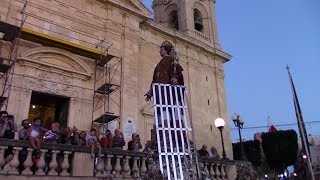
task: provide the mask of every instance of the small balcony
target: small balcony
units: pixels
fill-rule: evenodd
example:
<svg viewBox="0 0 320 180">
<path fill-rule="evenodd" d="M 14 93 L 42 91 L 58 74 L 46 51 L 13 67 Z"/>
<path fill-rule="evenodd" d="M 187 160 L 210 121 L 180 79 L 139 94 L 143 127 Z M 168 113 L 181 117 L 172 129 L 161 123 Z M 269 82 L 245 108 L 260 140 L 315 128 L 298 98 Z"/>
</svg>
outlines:
<svg viewBox="0 0 320 180">
<path fill-rule="evenodd" d="M 40 152 L 35 153 L 27 141 L 23 141 L 6 139 L 0 139 L 0 168 L 4 163 L 4 155 L 7 148 L 12 148 L 14 154 L 13 159 L 0 170 L 0 178 L 8 180 L 15 179 L 59 179 L 57 178 L 79 179 L 155 179 L 155 173 L 160 172 L 154 170 L 158 163 L 151 163 L 156 161 L 157 155 L 151 156 L 150 154 L 142 152 L 137 152 L 115 149 L 102 149 L 102 158 L 91 157 L 90 149 L 86 147 L 52 143 L 42 143 Z M 250 168 L 250 163 L 240 162 L 228 160 L 229 161 L 206 159 L 199 158 L 199 162 L 202 174 L 207 179 L 236 179 L 238 168 L 249 166 Z"/>
</svg>

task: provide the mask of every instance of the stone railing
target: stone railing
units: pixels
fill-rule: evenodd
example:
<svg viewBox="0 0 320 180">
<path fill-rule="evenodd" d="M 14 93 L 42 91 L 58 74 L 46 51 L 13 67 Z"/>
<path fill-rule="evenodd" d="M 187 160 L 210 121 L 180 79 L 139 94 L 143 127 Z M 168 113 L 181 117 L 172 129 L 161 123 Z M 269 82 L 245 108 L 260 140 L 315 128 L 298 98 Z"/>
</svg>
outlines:
<svg viewBox="0 0 320 180">
<path fill-rule="evenodd" d="M 195 29 L 195 34 L 200 38 L 210 42 L 211 40 L 212 39 L 201 32 L 196 30 Z"/>
<path fill-rule="evenodd" d="M 216 180 L 220 179 L 227 180 L 232 180 L 236 179 L 237 174 L 236 169 L 236 162 L 232 160 L 220 160 L 208 159 L 200 158 L 199 161 L 202 172 L 202 178 Z"/>
<path fill-rule="evenodd" d="M 4 168 L 0 168 L 0 177 L 5 176 L 7 180 L 15 179 L 25 177 L 41 178 L 45 176 L 48 179 L 56 179 L 56 177 L 67 177 L 71 178 L 82 177 L 114 179 L 149 179 L 160 171 L 155 172 L 154 165 L 151 163 L 156 161 L 156 155 L 150 156 L 146 153 L 112 149 L 102 149 L 103 156 L 100 158 L 91 158 L 90 149 L 86 147 L 68 145 L 53 143 L 43 143 L 39 152 L 35 154 L 28 141 L 24 141 L 4 139 L 0 139 L 0 167 L 2 167 L 5 161 L 4 156 L 5 151 L 10 147 L 13 149 L 13 158 Z M 248 165 L 244 162 L 241 162 L 229 160 L 223 160 L 201 159 L 200 157 L 199 162 L 202 179 L 224 179 L 232 180 L 236 179 L 238 168 L 242 169 L 243 167 Z"/>
<path fill-rule="evenodd" d="M 68 176 L 79 177 L 101 177 L 121 179 L 130 179 L 143 178 L 147 171 L 146 160 L 146 153 L 111 149 L 102 149 L 103 156 L 100 158 L 91 158 L 90 149 L 86 147 L 75 146 L 53 143 L 42 143 L 40 152 L 36 155 L 30 145 L 28 141 L 23 141 L 4 139 L 0 139 L 0 166 L 1 168 L 5 162 L 4 155 L 5 150 L 10 146 L 13 150 L 13 159 L 2 169 L 0 168 L 0 177 L 4 175 L 10 177 L 14 177 L 11 175 L 22 176 L 60 176 L 64 177 Z M 26 159 L 24 161 L 20 159 Z M 22 154 L 24 150 L 24 155 Z"/>
</svg>

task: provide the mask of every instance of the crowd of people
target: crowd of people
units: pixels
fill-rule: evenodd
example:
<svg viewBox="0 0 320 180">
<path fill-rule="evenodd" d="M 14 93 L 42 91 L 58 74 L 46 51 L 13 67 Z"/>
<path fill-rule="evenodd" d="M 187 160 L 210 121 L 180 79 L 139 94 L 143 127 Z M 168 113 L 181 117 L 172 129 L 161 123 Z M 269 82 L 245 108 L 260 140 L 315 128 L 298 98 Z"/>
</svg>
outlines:
<svg viewBox="0 0 320 180">
<path fill-rule="evenodd" d="M 108 130 L 102 135 L 94 129 L 91 129 L 88 133 L 84 131 L 79 131 L 74 125 L 73 128 L 67 127 L 61 128 L 58 122 L 53 122 L 50 128 L 47 129 L 42 126 L 40 117 L 34 118 L 31 123 L 28 119 L 24 119 L 21 124 L 22 129 L 18 130 L 18 126 L 13 116 L 8 114 L 6 111 L 0 111 L 0 138 L 14 139 L 16 131 L 18 135 L 19 140 L 29 141 L 34 150 L 33 154 L 34 164 L 39 158 L 41 143 L 46 142 L 58 143 L 79 146 L 89 147 L 91 151 L 91 157 L 95 159 L 95 149 L 98 149 L 97 157 L 101 157 L 101 152 L 102 148 L 112 148 L 122 150 L 124 150 L 126 142 L 123 133 L 120 129 L 115 129 L 113 136 L 110 130 Z M 127 150 L 132 151 L 142 151 L 142 146 L 139 134 L 133 132 L 132 138 L 127 144 Z M 220 158 L 215 147 L 211 147 L 210 151 L 207 150 L 207 145 L 204 144 L 198 152 L 199 156 L 207 158 L 220 159 Z M 13 147 L 8 147 L 5 151 L 4 155 L 5 161 L 4 166 L 13 159 Z M 19 161 L 23 163 L 27 156 L 27 149 L 23 148 L 19 154 Z M 147 141 L 144 152 L 148 152 L 150 150 L 153 143 L 151 141 Z M 129 162 L 131 167 L 133 162 Z"/>
<path fill-rule="evenodd" d="M 16 122 L 14 116 L 10 115 L 5 111 L 0 111 L 0 138 L 13 139 L 15 138 L 15 133 L 19 132 L 18 133 L 18 139 L 20 140 L 29 141 L 31 146 L 34 150 L 32 160 L 36 162 L 39 157 L 41 144 L 44 142 L 52 143 L 56 143 L 79 146 L 89 147 L 91 151 L 91 157 L 95 159 L 95 150 L 97 147 L 98 151 L 97 157 L 101 157 L 101 148 L 112 148 L 122 150 L 124 150 L 126 142 L 123 133 L 120 128 L 114 130 L 114 137 L 109 129 L 102 135 L 93 128 L 89 132 L 81 131 L 79 132 L 75 125 L 73 128 L 67 127 L 60 127 L 59 122 L 53 122 L 49 128 L 44 128 L 41 124 L 41 117 L 34 118 L 31 123 L 29 119 L 24 119 L 21 123 L 21 129 L 19 130 Z M 133 133 L 131 142 L 129 141 L 127 150 L 134 151 L 140 151 L 142 148 L 142 143 L 141 145 L 139 134 Z M 13 147 L 8 147 L 5 151 L 4 156 L 5 162 L 2 168 L 13 159 Z M 23 164 L 27 157 L 27 149 L 25 146 L 19 153 L 19 161 Z"/>
</svg>

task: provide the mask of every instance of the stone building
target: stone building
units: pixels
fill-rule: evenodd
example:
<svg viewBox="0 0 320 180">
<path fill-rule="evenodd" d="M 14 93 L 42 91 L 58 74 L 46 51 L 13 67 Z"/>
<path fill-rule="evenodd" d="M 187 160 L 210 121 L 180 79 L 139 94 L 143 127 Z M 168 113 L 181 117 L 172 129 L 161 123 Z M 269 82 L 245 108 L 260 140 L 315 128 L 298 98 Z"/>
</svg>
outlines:
<svg viewBox="0 0 320 180">
<path fill-rule="evenodd" d="M 168 40 L 174 44 L 180 58 L 180 63 L 184 69 L 183 73 L 189 93 L 194 131 L 198 148 L 204 143 L 216 146 L 221 153 L 221 142 L 218 129 L 214 127 L 214 120 L 220 116 L 227 121 L 224 131 L 226 149 L 228 157 L 232 157 L 232 151 L 224 83 L 224 75 L 223 64 L 230 60 L 231 56 L 223 51 L 219 44 L 215 12 L 215 0 L 153 0 L 154 18 L 151 18 L 152 14 L 143 4 L 141 0 L 29 0 L 25 7 L 25 0 L 0 0 L 0 20 L 2 24 L 20 27 L 22 19 L 26 18 L 22 26 L 18 48 L 15 60 L 15 64 L 11 74 L 12 80 L 10 94 L 3 95 L 9 95 L 7 110 L 15 116 L 18 122 L 39 115 L 43 116 L 44 123 L 58 119 L 62 125 L 75 126 L 80 130 L 90 130 L 93 120 L 106 111 L 112 112 L 120 118 L 107 124 L 109 129 L 122 128 L 128 139 L 133 131 L 139 133 L 143 142 L 150 139 L 153 122 L 153 104 L 145 102 L 144 95 L 149 88 L 154 67 L 160 59 L 159 46 L 163 40 Z M 116 70 L 116 63 L 111 65 L 109 76 L 114 75 L 113 83 L 119 85 L 108 105 L 101 103 L 98 109 L 93 113 L 93 104 L 95 85 L 95 71 L 104 71 L 100 68 L 95 66 L 95 62 L 102 57 L 113 57 L 122 64 Z M 1 55 L 8 57 L 8 44 L 1 43 Z M 97 128 L 102 126 L 94 124 Z"/>
</svg>

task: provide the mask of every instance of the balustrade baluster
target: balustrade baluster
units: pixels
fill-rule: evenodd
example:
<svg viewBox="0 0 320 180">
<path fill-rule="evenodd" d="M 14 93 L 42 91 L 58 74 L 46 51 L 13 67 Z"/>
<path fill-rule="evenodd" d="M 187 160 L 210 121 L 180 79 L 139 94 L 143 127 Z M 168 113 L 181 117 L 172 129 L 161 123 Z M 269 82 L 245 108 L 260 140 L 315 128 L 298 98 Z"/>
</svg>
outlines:
<svg viewBox="0 0 320 180">
<path fill-rule="evenodd" d="M 52 150 L 52 159 L 50 163 L 49 164 L 50 172 L 49 170 L 48 175 L 58 175 L 57 171 L 56 170 L 58 165 L 57 161 L 56 157 L 57 159 L 57 153 L 60 151 L 56 150 Z"/>
<path fill-rule="evenodd" d="M 71 153 L 70 151 L 66 151 L 62 152 L 64 153 L 64 159 L 62 165 L 61 163 L 62 172 L 59 174 L 62 176 L 68 176 L 71 174 L 68 172 L 68 168 L 70 167 L 68 158 Z"/>
<path fill-rule="evenodd" d="M 111 158 L 114 156 L 112 155 L 106 155 L 105 169 L 106 169 L 107 174 L 112 174 L 111 169 L 112 171 Z"/>
<path fill-rule="evenodd" d="M 100 177 L 104 175 L 103 174 L 104 169 L 102 161 L 103 161 L 102 157 L 99 157 L 98 160 L 96 167 L 95 171 L 96 169 L 96 177 Z"/>
<path fill-rule="evenodd" d="M 220 165 L 221 179 L 224 180 L 226 179 L 225 176 L 226 175 L 224 169 L 224 163 L 221 163 Z"/>
<path fill-rule="evenodd" d="M 208 165 L 208 163 L 206 162 L 203 163 L 204 167 L 204 171 L 206 176 L 209 176 Z"/>
<path fill-rule="evenodd" d="M 134 161 L 133 162 L 133 168 L 132 166 L 133 176 L 134 178 L 138 178 L 139 176 L 139 168 L 137 164 L 138 162 L 139 157 L 133 157 Z"/>
<path fill-rule="evenodd" d="M 115 173 L 115 177 L 121 177 L 121 173 L 120 175 L 121 169 L 120 158 L 122 158 L 122 156 L 116 156 L 116 163 L 114 169 Z"/>
<path fill-rule="evenodd" d="M 1 167 L 4 165 L 5 161 L 4 156 L 4 152 L 6 147 L 4 146 L 0 146 L 0 167 Z M 0 174 L 5 174 L 6 172 L 1 168 L 0 169 Z"/>
<path fill-rule="evenodd" d="M 22 172 L 23 175 L 32 175 L 33 173 L 30 168 L 31 168 L 33 164 L 32 157 L 33 148 L 27 148 L 27 157 L 23 164 L 24 168 L 24 170 Z"/>
<path fill-rule="evenodd" d="M 219 164 L 220 163 L 215 163 L 215 171 L 216 179 L 218 180 L 222 179 L 220 177 Z"/>
<path fill-rule="evenodd" d="M 14 150 L 14 156 L 12 160 L 10 162 L 10 164 L 9 162 L 11 168 L 10 169 L 8 172 L 8 174 L 19 174 L 19 172 L 17 168 L 19 165 L 18 155 L 20 150 L 22 150 L 22 147 L 14 147 L 13 150 L 14 148 L 13 152 Z"/>
<path fill-rule="evenodd" d="M 141 167 L 141 177 L 144 177 L 147 171 L 146 162 L 146 157 L 144 157 L 142 158 Z"/>
<path fill-rule="evenodd" d="M 214 167 L 214 163 L 210 163 L 210 176 L 212 180 L 213 180 L 217 179 L 215 177 Z"/>
<path fill-rule="evenodd" d="M 45 157 L 44 159 L 45 153 L 48 151 L 45 149 L 41 149 L 40 151 L 41 155 L 40 153 L 40 158 L 37 164 L 38 169 L 35 173 L 35 175 L 45 175 L 45 173 L 43 169 L 44 169 L 45 165 Z"/>
<path fill-rule="evenodd" d="M 130 170 L 129 161 L 131 157 L 130 156 L 126 156 L 124 162 L 124 166 L 123 171 L 124 177 L 127 177 L 125 178 L 130 177 Z"/>
</svg>

